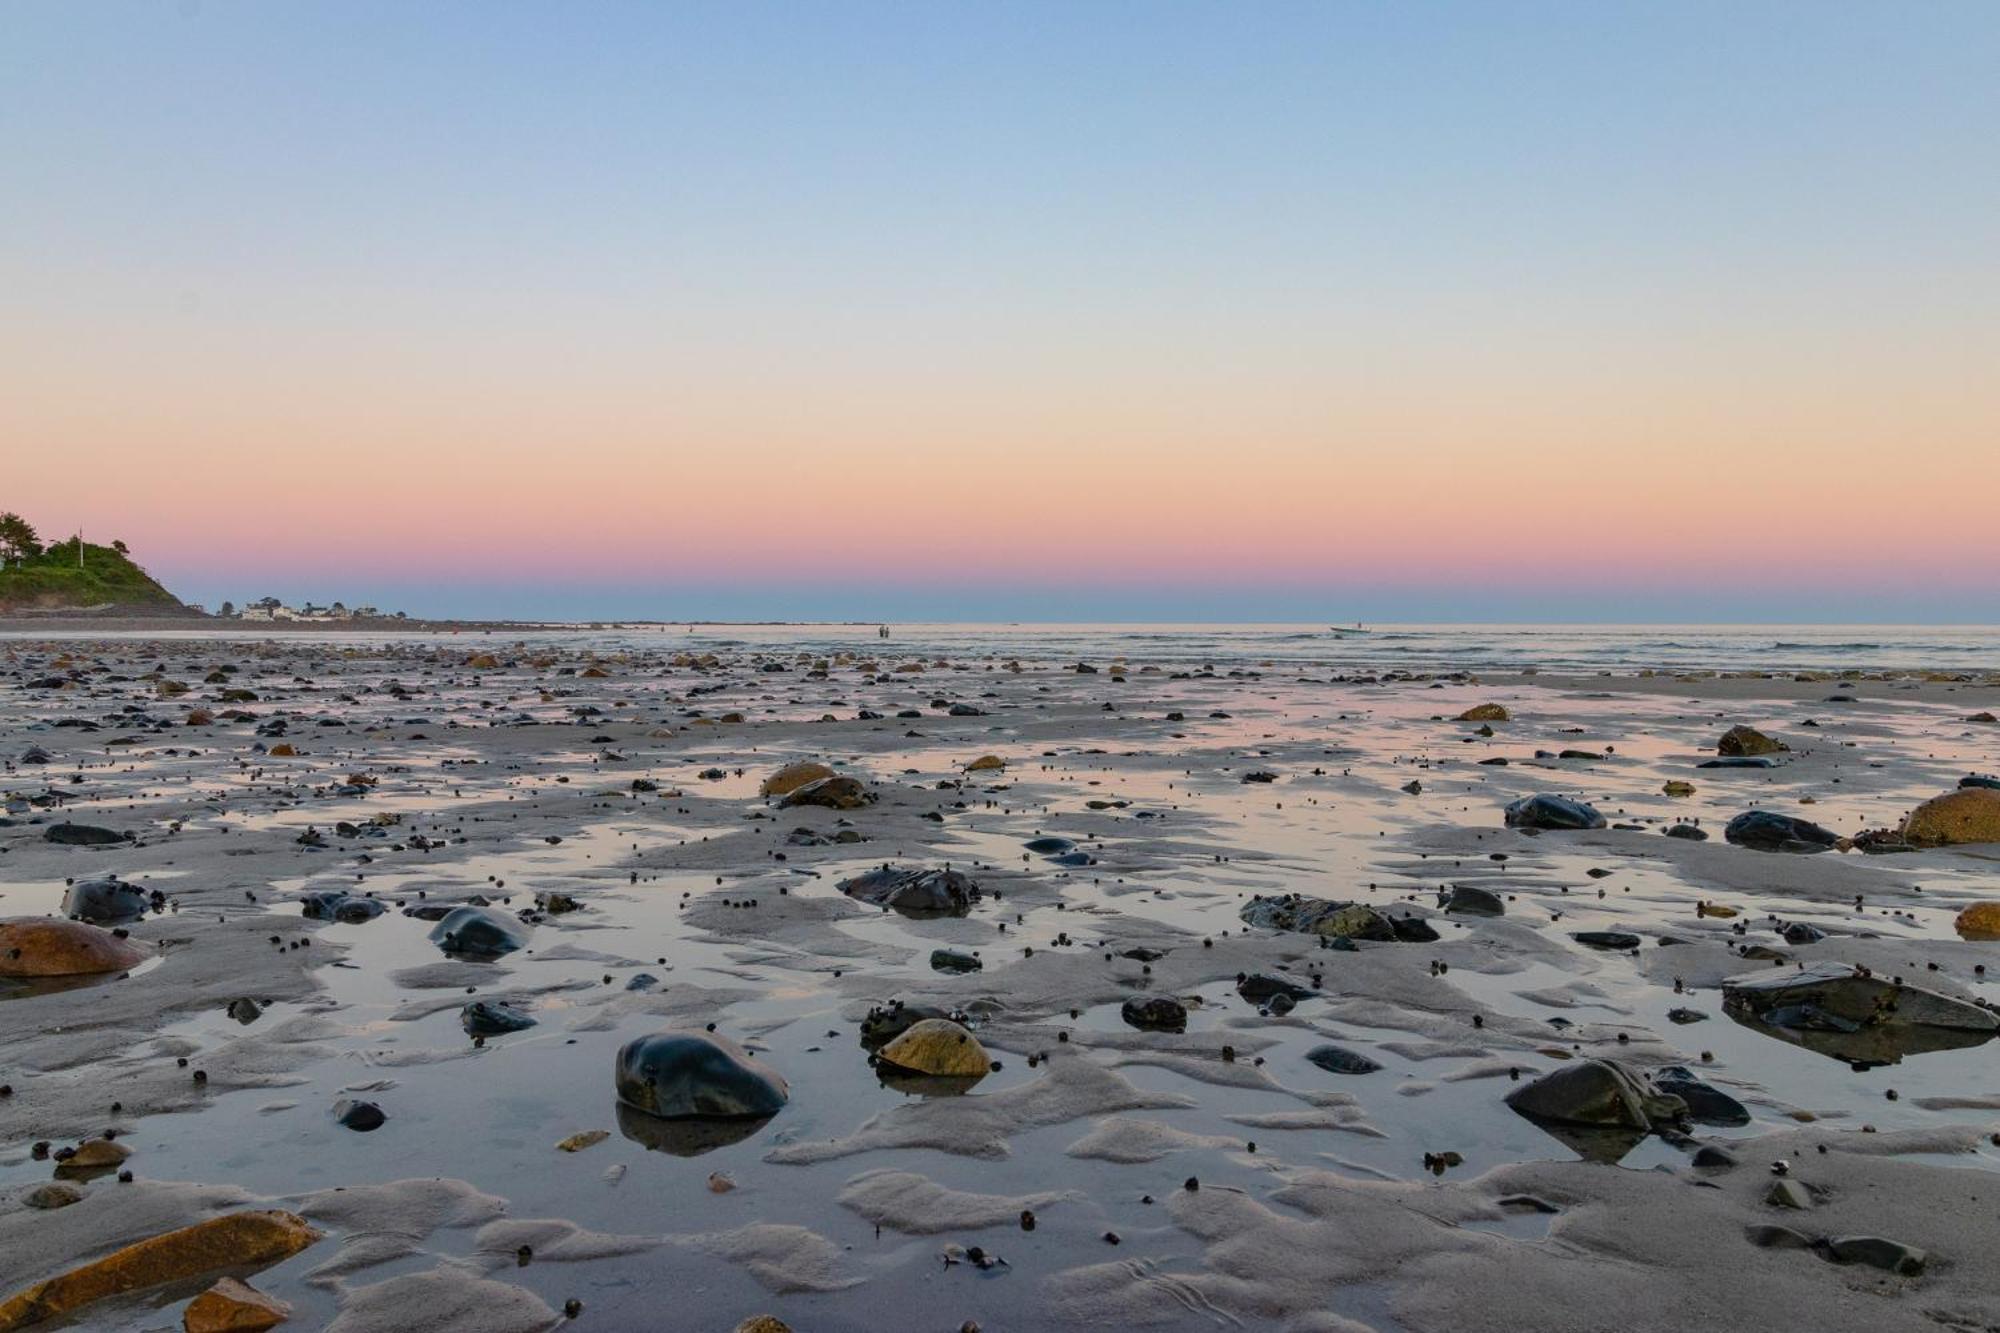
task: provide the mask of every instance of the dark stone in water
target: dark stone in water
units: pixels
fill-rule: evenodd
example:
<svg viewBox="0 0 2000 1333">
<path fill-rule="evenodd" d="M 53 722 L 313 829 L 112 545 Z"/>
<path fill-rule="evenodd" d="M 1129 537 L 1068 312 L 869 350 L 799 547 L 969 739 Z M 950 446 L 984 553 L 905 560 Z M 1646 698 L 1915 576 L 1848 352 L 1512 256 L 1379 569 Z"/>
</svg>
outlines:
<svg viewBox="0 0 2000 1333">
<path fill-rule="evenodd" d="M 1505 911 L 1504 901 L 1498 894 L 1486 889 L 1469 885 L 1455 885 L 1443 902 L 1443 910 L 1449 913 L 1485 916 L 1502 916 Z"/>
<path fill-rule="evenodd" d="M 1688 1117 L 1696 1122 L 1727 1126 L 1735 1126 L 1749 1124 L 1752 1116 L 1740 1102 L 1701 1080 L 1684 1066 L 1666 1066 L 1654 1072 L 1651 1082 L 1656 1090 L 1679 1098 L 1686 1104 Z"/>
<path fill-rule="evenodd" d="M 1363 1075 L 1379 1071 L 1382 1067 L 1379 1063 L 1360 1053 L 1336 1045 L 1326 1044 L 1314 1048 L 1306 1053 L 1306 1060 L 1331 1073 L 1346 1075 Z"/>
<path fill-rule="evenodd" d="M 1769 757 L 1730 756 L 1706 760 L 1696 766 L 1702 769 L 1770 769 L 1778 767 L 1778 761 Z"/>
<path fill-rule="evenodd" d="M 652 990 L 658 987 L 660 983 L 658 978 L 652 974 L 643 972 L 633 975 L 625 984 L 624 989 L 629 992 L 643 992 Z"/>
<path fill-rule="evenodd" d="M 1708 841 L 1710 836 L 1705 830 L 1693 824 L 1682 822 L 1674 825 L 1665 830 L 1665 836 L 1692 841 Z"/>
<path fill-rule="evenodd" d="M 113 877 L 77 881 L 66 890 L 62 903 L 62 911 L 68 916 L 95 924 L 107 924 L 133 920 L 143 915 L 151 902 L 148 892 L 138 886 Z"/>
<path fill-rule="evenodd" d="M 1079 849 L 1046 858 L 1051 864 L 1071 868 L 1083 867 L 1095 864 L 1095 859 L 1088 853 Z"/>
<path fill-rule="evenodd" d="M 1034 854 L 1047 856 L 1060 854 L 1073 850 L 1075 845 L 1070 839 L 1050 835 L 1035 838 L 1024 843 L 1025 849 Z"/>
<path fill-rule="evenodd" d="M 937 949 L 932 952 L 929 960 L 932 970 L 955 973 L 966 973 L 983 970 L 983 962 L 977 956 L 963 951 L 946 949 Z"/>
<path fill-rule="evenodd" d="M 337 891 L 326 891 L 306 895 L 302 902 L 304 917 L 353 924 L 367 921 L 383 914 L 385 907 L 375 899 L 351 896 Z"/>
<path fill-rule="evenodd" d="M 1126 1023 L 1138 1029 L 1179 1032 L 1185 1030 L 1187 1022 L 1187 1009 L 1177 1000 L 1163 996 L 1128 998 L 1121 1007 L 1121 1016 Z"/>
<path fill-rule="evenodd" d="M 923 1004 L 907 1004 L 901 1001 L 895 1001 L 888 1005 L 872 1008 L 862 1021 L 860 1032 L 861 1045 L 866 1049 L 873 1050 L 890 1041 L 915 1024 L 930 1019 L 948 1019 L 962 1022 L 962 1017 L 936 1006 Z"/>
<path fill-rule="evenodd" d="M 2000 1033 L 2000 1019 L 1991 1011 L 1964 1000 L 1857 972 L 1849 966 L 1828 962 L 1796 970 L 1768 970 L 1723 981 L 1725 1012 L 1744 1025 L 1852 1065 L 1898 1064 L 1905 1055 L 1980 1045 Z"/>
<path fill-rule="evenodd" d="M 1420 918 L 1412 916 L 1390 917 L 1390 923 L 1394 939 L 1399 942 L 1410 943 L 1434 942 L 1440 938 L 1436 929 Z"/>
<path fill-rule="evenodd" d="M 629 1041 L 618 1051 L 614 1073 L 615 1094 L 623 1105 L 659 1118 L 761 1118 L 773 1115 L 788 1102 L 789 1092 L 785 1079 L 759 1062 L 731 1040 L 699 1031 L 667 1031 Z"/>
<path fill-rule="evenodd" d="M 386 1115 L 379 1106 L 371 1102 L 358 1100 L 343 1100 L 335 1105 L 333 1114 L 338 1124 L 357 1132 L 371 1132 L 381 1127 L 386 1121 Z"/>
<path fill-rule="evenodd" d="M 473 1001 L 461 1008 L 461 1024 L 467 1035 L 484 1037 L 500 1035 L 536 1026 L 537 1019 L 507 1004 L 495 1001 Z"/>
<path fill-rule="evenodd" d="M 916 916 L 965 915 L 981 895 L 976 883 L 960 872 L 949 869 L 898 868 L 885 865 L 839 883 L 840 891 L 855 899 Z"/>
<path fill-rule="evenodd" d="M 1505 822 L 1508 827 L 1547 830 L 1591 830 L 1606 828 L 1607 822 L 1599 812 L 1587 804 L 1552 794 L 1537 794 L 1514 802 L 1505 808 Z"/>
<path fill-rule="evenodd" d="M 1781 932 L 1784 939 L 1791 945 L 1803 945 L 1817 942 L 1825 938 L 1825 932 L 1807 923 L 1794 922 L 1786 925 Z"/>
<path fill-rule="evenodd" d="M 1972 774 L 1961 778 L 1958 784 L 1959 788 L 1979 788 L 2000 789 L 2000 777 L 1976 774 Z"/>
<path fill-rule="evenodd" d="M 1709 1016 L 1704 1012 L 1683 1007 L 1678 1007 L 1669 1010 L 1667 1014 L 1668 1019 L 1676 1024 L 1685 1025 L 1705 1021 Z"/>
<path fill-rule="evenodd" d="M 1267 974 L 1251 974 L 1238 978 L 1237 991 L 1244 999 L 1254 1004 L 1265 1004 L 1277 996 L 1283 995 L 1295 1001 L 1309 997 L 1314 993 L 1308 988 L 1288 980 Z"/>
<path fill-rule="evenodd" d="M 529 928 L 514 917 L 490 908 L 469 906 L 461 906 L 454 909 L 433 927 L 428 938 L 447 954 L 487 958 L 496 958 L 516 951 L 525 946 Z"/>
<path fill-rule="evenodd" d="M 231 1001 L 225 1011 L 231 1019 L 242 1025 L 248 1025 L 255 1022 L 264 1012 L 255 1000 L 245 997 Z"/>
<path fill-rule="evenodd" d="M 1729 843 L 1765 852 L 1818 853 L 1833 847 L 1840 841 L 1838 835 L 1807 820 L 1754 809 L 1738 815 L 1725 827 L 1724 836 Z"/>
<path fill-rule="evenodd" d="M 97 826 L 65 822 L 53 825 L 45 830 L 44 840 L 52 844 L 79 846 L 102 846 L 120 844 L 131 840 L 131 835 Z"/>
<path fill-rule="evenodd" d="M 1641 948 L 1642 939 L 1634 933 L 1616 931 L 1584 931 L 1571 933 L 1572 938 L 1590 947 L 1617 950 L 1629 950 Z"/>
</svg>

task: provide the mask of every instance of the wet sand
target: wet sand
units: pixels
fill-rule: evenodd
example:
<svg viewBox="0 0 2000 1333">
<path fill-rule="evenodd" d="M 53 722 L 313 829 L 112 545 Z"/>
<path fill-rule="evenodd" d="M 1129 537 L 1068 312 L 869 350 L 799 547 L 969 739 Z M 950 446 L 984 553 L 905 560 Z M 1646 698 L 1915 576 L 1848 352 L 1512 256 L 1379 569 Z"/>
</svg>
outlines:
<svg viewBox="0 0 2000 1333">
<path fill-rule="evenodd" d="M 700 660 L 567 635 L 542 642 L 10 641 L 1 646 L 0 918 L 59 913 L 66 880 L 118 873 L 166 902 L 129 927 L 157 956 L 127 976 L 0 998 L 0 1271 L 8 1291 L 134 1240 L 240 1206 L 289 1207 L 328 1235 L 249 1280 L 293 1305 L 295 1327 L 550 1329 L 577 1300 L 577 1327 L 727 1329 L 760 1312 L 803 1330 L 1096 1327 L 1350 1329 L 1984 1328 L 2000 1325 L 2000 1041 L 1856 1064 L 1723 1013 L 1724 979 L 1800 963 L 1859 964 L 1952 997 L 1999 1000 L 2000 944 L 1958 938 L 1959 909 L 2000 898 L 2000 845 L 1888 855 L 1763 853 L 1724 842 L 1722 825 L 1752 807 L 1807 817 L 1843 835 L 1895 825 L 1912 806 L 2000 763 L 1994 677 L 1349 676 L 1239 663 L 1151 665 L 880 656 L 830 660 L 756 648 Z M 773 1119 L 716 1133 L 665 1133 L 615 1100 L 614 1053 L 635 1036 L 712 1024 L 789 1080 L 791 1100 Z M 1509 1091 L 1592 1056 L 1644 1073 L 1681 1064 L 1742 1103 L 1749 1121 L 1578 1144 L 1509 1108 Z M 999 1067 L 970 1089 L 879 1077 L 858 1037 L 869 1008 L 897 999 L 960 1011 Z M 1438 939 L 1338 948 L 1243 921 L 1255 898 L 1298 892 L 1426 922 Z M 983 892 L 965 916 L 914 917 L 862 904 L 835 886 L 881 863 L 962 870 Z M 474 900 L 529 917 L 525 948 L 490 962 L 445 956 L 416 910 Z M 53 1165 L 32 1151 L 111 1131 L 133 1156 L 53 1212 L 24 1206 Z M 796 759 L 862 779 L 877 799 L 852 812 L 781 808 L 758 784 Z M 1878 1235 L 1925 1252 L 1916 1276 L 1750 1240 L 1765 1225 L 1816 1238 Z M 1542 791 L 1590 801 L 1613 827 L 1536 835 L 1503 826 L 1506 804 Z M 174 1328 L 192 1288 L 156 1290 L 91 1309 L 87 1327 Z M 1732 724 L 1750 723 L 1791 746 L 1771 769 L 1699 769 Z M 472 999 L 511 1003 L 538 1025 L 474 1044 L 458 1013 Z M 1187 1001 L 1184 1033 L 1137 1030 L 1119 1012 L 1136 995 Z M 305 917 L 306 894 L 372 895 L 387 910 L 354 925 Z M 1282 1014 L 1239 994 L 1241 974 L 1286 978 L 1309 993 Z M 64 819 L 133 835 L 107 848 L 47 842 Z M 1498 893 L 1503 916 L 1443 912 L 1441 889 Z M 1305 1057 L 1331 1042 L 1380 1067 L 1335 1074 Z M 372 1133 L 343 1127 L 333 1108 L 358 1098 L 388 1116 Z M 1766 1203 L 1779 1161 L 1813 1206 Z M 1489 701 L 1510 712 L 1487 736 L 1457 715 Z M 1593 949 L 1574 933 L 1631 931 L 1637 949 Z M 978 954 L 980 971 L 936 971 L 936 949 Z M 1067 865 L 1025 846 L 1051 835 L 1074 845 Z M 1734 1168 L 1696 1167 L 1703 1146 L 1726 1148 Z M 1715 835 L 1705 842 L 1662 835 L 1682 821 Z"/>
</svg>

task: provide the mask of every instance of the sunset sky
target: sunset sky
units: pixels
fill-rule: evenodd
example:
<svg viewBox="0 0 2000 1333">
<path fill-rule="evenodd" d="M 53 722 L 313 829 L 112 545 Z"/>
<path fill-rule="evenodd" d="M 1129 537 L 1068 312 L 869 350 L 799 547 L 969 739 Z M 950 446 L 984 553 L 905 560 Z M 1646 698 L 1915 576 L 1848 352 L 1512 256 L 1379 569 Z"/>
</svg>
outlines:
<svg viewBox="0 0 2000 1333">
<path fill-rule="evenodd" d="M 709 4 L 18 2 L 0 9 L 0 500 L 55 533 L 119 539 L 185 597 L 371 600 L 427 614 L 820 618 L 2000 620 L 2000 4 L 1793 3 Z"/>
</svg>

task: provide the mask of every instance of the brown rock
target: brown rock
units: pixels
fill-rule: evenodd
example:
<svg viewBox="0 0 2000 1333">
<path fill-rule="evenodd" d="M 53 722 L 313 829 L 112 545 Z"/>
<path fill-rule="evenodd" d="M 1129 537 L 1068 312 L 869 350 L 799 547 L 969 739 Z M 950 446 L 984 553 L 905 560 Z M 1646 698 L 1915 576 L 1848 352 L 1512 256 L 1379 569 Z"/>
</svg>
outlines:
<svg viewBox="0 0 2000 1333">
<path fill-rule="evenodd" d="M 744 1320 L 736 1326 L 734 1333 L 791 1333 L 790 1326 L 770 1315 L 756 1315 Z"/>
<path fill-rule="evenodd" d="M 1006 765 L 1003 759 L 996 755 L 988 754 L 975 759 L 966 765 L 966 771 L 971 772 L 1003 770 Z"/>
<path fill-rule="evenodd" d="M 47 918 L 17 918 L 0 922 L 0 977 L 51 977 L 108 973 L 128 970 L 147 958 L 147 950 L 137 942 L 87 923 Z"/>
<path fill-rule="evenodd" d="M 823 764 L 811 761 L 800 761 L 785 766 L 766 778 L 760 786 L 760 793 L 765 797 L 782 797 L 810 783 L 835 776 L 834 770 Z"/>
<path fill-rule="evenodd" d="M 1902 827 L 1903 838 L 1912 845 L 1930 847 L 1971 843 L 2000 843 L 2000 789 L 1968 787 L 1955 790 L 1923 803 L 1906 818 Z"/>
<path fill-rule="evenodd" d="M 1957 933 L 1963 938 L 1969 940 L 2000 940 L 2000 902 L 1989 902 L 1970 905 L 1959 913 L 1954 922 Z"/>
<path fill-rule="evenodd" d="M 232 1277 L 224 1277 L 193 1300 L 185 1310 L 183 1321 L 185 1333 L 260 1333 L 286 1321 L 290 1313 L 290 1306 Z"/>
<path fill-rule="evenodd" d="M 1758 756 L 1787 751 L 1789 747 L 1746 725 L 1739 725 L 1731 728 L 1718 740 L 1717 753 L 1722 756 Z"/>
<path fill-rule="evenodd" d="M 1510 714 L 1505 707 L 1496 703 L 1486 703 L 1471 707 L 1460 714 L 1456 720 L 1464 722 L 1489 722 L 1510 720 Z"/>
<path fill-rule="evenodd" d="M 941 1077 L 979 1077 L 991 1072 L 991 1059 L 974 1036 L 958 1023 L 942 1018 L 921 1020 L 878 1051 L 878 1059 L 899 1069 L 919 1074 Z"/>
<path fill-rule="evenodd" d="M 125 1247 L 105 1257 L 21 1290 L 0 1304 L 0 1333 L 68 1316 L 97 1300 L 189 1279 L 219 1270 L 262 1267 L 291 1256 L 313 1244 L 322 1235 L 294 1213 L 275 1210 L 237 1212 L 159 1235 Z"/>
</svg>

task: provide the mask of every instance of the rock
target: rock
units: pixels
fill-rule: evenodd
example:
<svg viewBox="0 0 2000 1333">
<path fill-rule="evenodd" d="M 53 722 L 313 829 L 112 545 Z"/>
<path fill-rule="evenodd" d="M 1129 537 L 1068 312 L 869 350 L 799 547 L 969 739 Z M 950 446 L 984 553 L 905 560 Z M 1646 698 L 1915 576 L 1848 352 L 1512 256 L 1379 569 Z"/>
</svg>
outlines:
<svg viewBox="0 0 2000 1333">
<path fill-rule="evenodd" d="M 817 807 L 846 811 L 860 809 L 877 799 L 857 778 L 842 775 L 823 778 L 805 784 L 786 795 L 781 802 L 782 808 Z"/>
<path fill-rule="evenodd" d="M 38 1186 L 23 1196 L 23 1202 L 26 1206 L 40 1210 L 53 1210 L 63 1208 L 80 1201 L 84 1196 L 83 1191 L 75 1184 L 65 1181 L 53 1181 Z"/>
<path fill-rule="evenodd" d="M 114 924 L 142 917 L 151 903 L 150 895 L 143 889 L 112 876 L 79 881 L 69 886 L 64 895 L 62 909 L 65 915 L 96 924 Z"/>
<path fill-rule="evenodd" d="M 1731 728 L 1719 739 L 1716 749 L 1718 755 L 1729 757 L 1750 757 L 1768 755 L 1787 751 L 1789 747 L 1746 725 L 1738 725 Z"/>
<path fill-rule="evenodd" d="M 1848 1236 L 1827 1239 L 1824 1252 L 1831 1261 L 1842 1264 L 1863 1264 L 1901 1276 L 1912 1277 L 1921 1275 L 1927 1263 L 1927 1253 L 1920 1248 L 1879 1237 L 1867 1236 Z"/>
<path fill-rule="evenodd" d="M 1778 767 L 1778 760 L 1768 756 L 1730 756 L 1711 759 L 1702 762 L 1696 767 L 1706 770 L 1737 769 L 1770 769 Z"/>
<path fill-rule="evenodd" d="M 368 1133 L 380 1128 L 387 1121 L 387 1116 L 377 1104 L 363 1100 L 344 1100 L 335 1103 L 333 1113 L 336 1123 L 355 1132 Z"/>
<path fill-rule="evenodd" d="M 588 1130 L 569 1135 L 555 1144 L 556 1150 L 568 1153 L 575 1153 L 584 1151 L 609 1137 L 609 1132 L 604 1130 Z"/>
<path fill-rule="evenodd" d="M 975 759 L 966 765 L 966 772 L 980 772 L 1004 770 L 1007 762 L 995 755 L 987 754 Z"/>
<path fill-rule="evenodd" d="M 1047 856 L 1063 854 L 1074 849 L 1075 845 L 1070 839 L 1054 836 L 1043 836 L 1027 841 L 1024 845 L 1025 849 L 1034 854 Z"/>
<path fill-rule="evenodd" d="M 1965 720 L 1970 723 L 1985 724 L 1992 724 L 2000 722 L 2000 718 L 1990 711 L 1980 711 L 1968 716 Z"/>
<path fill-rule="evenodd" d="M 1901 831 L 1905 840 L 1918 848 L 1979 843 L 2000 843 L 2000 791 L 1977 786 L 1961 788 L 1924 802 L 1904 820 Z"/>
<path fill-rule="evenodd" d="M 1363 1075 L 1379 1071 L 1382 1067 L 1379 1063 L 1360 1053 L 1333 1044 L 1323 1044 L 1308 1051 L 1305 1058 L 1315 1065 L 1331 1073 L 1346 1075 Z"/>
<path fill-rule="evenodd" d="M 932 952 L 929 958 L 929 966 L 936 971 L 963 974 L 983 970 L 983 961 L 976 955 L 965 951 L 940 948 Z"/>
<path fill-rule="evenodd" d="M 261 1333 L 286 1321 L 291 1311 L 288 1304 L 266 1294 L 233 1277 L 225 1277 L 191 1301 L 183 1315 L 184 1333 Z"/>
<path fill-rule="evenodd" d="M 1669 797 L 1682 798 L 1694 796 L 1696 790 L 1694 784 L 1683 780 L 1669 780 L 1663 785 L 1662 792 Z"/>
<path fill-rule="evenodd" d="M 0 1304 L 0 1333 L 70 1316 L 97 1300 L 197 1278 L 223 1269 L 244 1270 L 266 1266 L 302 1251 L 322 1235 L 294 1213 L 272 1210 L 228 1214 L 126 1246 L 105 1257 L 28 1287 Z"/>
<path fill-rule="evenodd" d="M 784 766 L 763 780 L 760 786 L 760 794 L 766 798 L 787 796 L 802 787 L 835 776 L 834 770 L 826 765 L 811 761 L 800 761 Z"/>
<path fill-rule="evenodd" d="M 1167 996 L 1135 997 L 1126 999 L 1121 1007 L 1121 1018 L 1131 1027 L 1146 1030 L 1180 1032 L 1185 1030 L 1188 1016 L 1185 1006 L 1177 1000 Z"/>
<path fill-rule="evenodd" d="M 1442 906 L 1446 913 L 1495 917 L 1505 914 L 1504 900 L 1497 894 L 1480 887 L 1468 885 L 1454 885 Z"/>
<path fill-rule="evenodd" d="M 325 920 L 353 924 L 365 922 L 383 914 L 386 909 L 380 902 L 372 898 L 352 896 L 338 891 L 322 891 L 306 895 L 302 900 L 303 915 L 309 919 Z"/>
<path fill-rule="evenodd" d="M 1800 946 L 1818 942 L 1825 938 L 1825 932 L 1807 923 L 1793 922 L 1784 926 L 1780 933 L 1787 943 L 1796 946 Z"/>
<path fill-rule="evenodd" d="M 774 1115 L 790 1099 L 787 1081 L 726 1038 L 699 1031 L 671 1030 L 632 1040 L 619 1050 L 613 1076 L 619 1102 L 656 1118 L 760 1118 Z"/>
<path fill-rule="evenodd" d="M 1737 1165 L 1737 1159 L 1724 1148 L 1711 1144 L 1701 1146 L 1691 1158 L 1693 1166 L 1706 1169 L 1729 1169 Z"/>
<path fill-rule="evenodd" d="M 1682 1007 L 1671 1008 L 1667 1013 L 1669 1020 L 1680 1025 L 1685 1025 L 1707 1020 L 1708 1015 L 1698 1010 Z"/>
<path fill-rule="evenodd" d="M 1456 720 L 1462 722 L 1504 722 L 1510 720 L 1509 711 L 1503 706 L 1496 703 L 1485 703 L 1470 707 L 1457 716 Z"/>
<path fill-rule="evenodd" d="M 472 1001 L 460 1010 L 462 1028 L 469 1036 L 495 1036 L 526 1029 L 537 1025 L 536 1019 L 522 1011 L 498 1001 Z"/>
<path fill-rule="evenodd" d="M 131 835 L 97 826 L 65 822 L 49 826 L 44 833 L 44 840 L 53 844 L 77 846 L 105 846 L 123 843 L 131 840 Z"/>
<path fill-rule="evenodd" d="M 872 1007 L 860 1025 L 860 1041 L 864 1049 L 875 1050 L 919 1022 L 929 1019 L 946 1019 L 954 1016 L 936 1006 L 895 1001 L 886 1006 Z"/>
<path fill-rule="evenodd" d="M 1295 1002 L 1310 997 L 1313 993 L 1309 988 L 1295 982 L 1268 974 L 1259 973 L 1239 976 L 1237 984 L 1238 993 L 1246 1000 L 1254 1004 L 1263 1005 L 1278 997 L 1284 997 Z"/>
<path fill-rule="evenodd" d="M 1590 830 L 1606 828 L 1607 822 L 1599 812 L 1587 804 L 1552 794 L 1537 794 L 1514 802 L 1505 808 L 1505 822 L 1508 827 L 1547 830 Z"/>
<path fill-rule="evenodd" d="M 1586 1058 L 1566 1065 L 1508 1093 L 1505 1104 L 1529 1119 L 1576 1125 L 1621 1127 L 1649 1131 L 1658 1123 L 1684 1119 L 1687 1105 L 1678 1097 L 1658 1092 L 1623 1066 L 1607 1059 Z"/>
<path fill-rule="evenodd" d="M 1695 825 L 1683 822 L 1669 827 L 1664 831 L 1666 836 L 1692 841 L 1707 841 L 1710 836 L 1706 831 Z"/>
<path fill-rule="evenodd" d="M 1651 1083 L 1657 1092 L 1680 1098 L 1686 1106 L 1688 1118 L 1700 1123 L 1727 1126 L 1738 1126 L 1750 1123 L 1751 1117 L 1746 1108 L 1732 1097 L 1700 1079 L 1683 1066 L 1667 1066 L 1653 1072 Z"/>
<path fill-rule="evenodd" d="M 1773 1181 L 1763 1200 L 1769 1206 L 1798 1210 L 1809 1210 L 1815 1205 L 1810 1191 L 1799 1181 L 1789 1178 L 1780 1178 Z"/>
<path fill-rule="evenodd" d="M 1969 774 L 1959 780 L 1958 785 L 1959 789 L 1974 788 L 1993 790 L 2000 790 L 2000 777 L 1980 774 Z"/>
<path fill-rule="evenodd" d="M 773 1316 L 765 1315 L 756 1315 L 744 1320 L 735 1327 L 732 1333 L 792 1333 L 790 1327 Z"/>
<path fill-rule="evenodd" d="M 876 1061 L 909 1073 L 944 1078 L 981 1078 L 991 1070 L 991 1059 L 977 1040 L 966 1028 L 948 1019 L 927 1019 L 912 1026 L 877 1052 Z"/>
<path fill-rule="evenodd" d="M 963 873 L 950 869 L 899 868 L 886 865 L 838 883 L 840 891 L 852 898 L 915 916 L 965 915 L 981 895 L 977 884 Z"/>
<path fill-rule="evenodd" d="M 447 954 L 486 958 L 496 958 L 520 950 L 527 941 L 529 928 L 516 918 L 487 907 L 461 906 L 453 909 L 433 927 L 428 938 Z"/>
<path fill-rule="evenodd" d="M 1638 935 L 1619 931 L 1584 931 L 1570 933 L 1573 939 L 1590 947 L 1622 951 L 1641 948 L 1643 941 Z"/>
<path fill-rule="evenodd" d="M 1954 920 L 1954 928 L 1963 939 L 1981 941 L 2000 940 L 2000 902 L 1975 903 L 1963 909 Z"/>
<path fill-rule="evenodd" d="M 1321 899 L 1295 894 L 1256 898 L 1239 910 L 1239 915 L 1247 924 L 1281 930 L 1312 933 L 1332 938 L 1389 942 L 1398 940 L 1397 927 L 1387 916 L 1365 904 Z"/>
<path fill-rule="evenodd" d="M 0 977 L 27 978 L 88 975 L 127 971 L 145 960 L 149 954 L 140 943 L 86 923 L 46 918 L 17 918 L 0 922 Z"/>
<path fill-rule="evenodd" d="M 1746 1235 L 1752 1244 L 1761 1248 L 1806 1250 L 1813 1247 L 1814 1242 L 1812 1238 L 1790 1228 L 1773 1225 L 1755 1225 L 1746 1229 Z"/>
<path fill-rule="evenodd" d="M 2000 1028 L 2000 1017 L 1980 1006 L 1931 991 L 1863 974 L 1843 964 L 1826 962 L 1793 971 L 1772 969 L 1723 981 L 1724 1007 L 1732 1018 L 1759 1031 L 1857 1065 L 1896 1063 L 1906 1054 L 1976 1045 L 1991 1039 Z"/>
<path fill-rule="evenodd" d="M 1807 820 L 1760 810 L 1751 810 L 1738 815 L 1725 827 L 1724 836 L 1729 843 L 1764 852 L 1817 853 L 1837 846 L 1840 840 L 1837 834 Z"/>
</svg>

